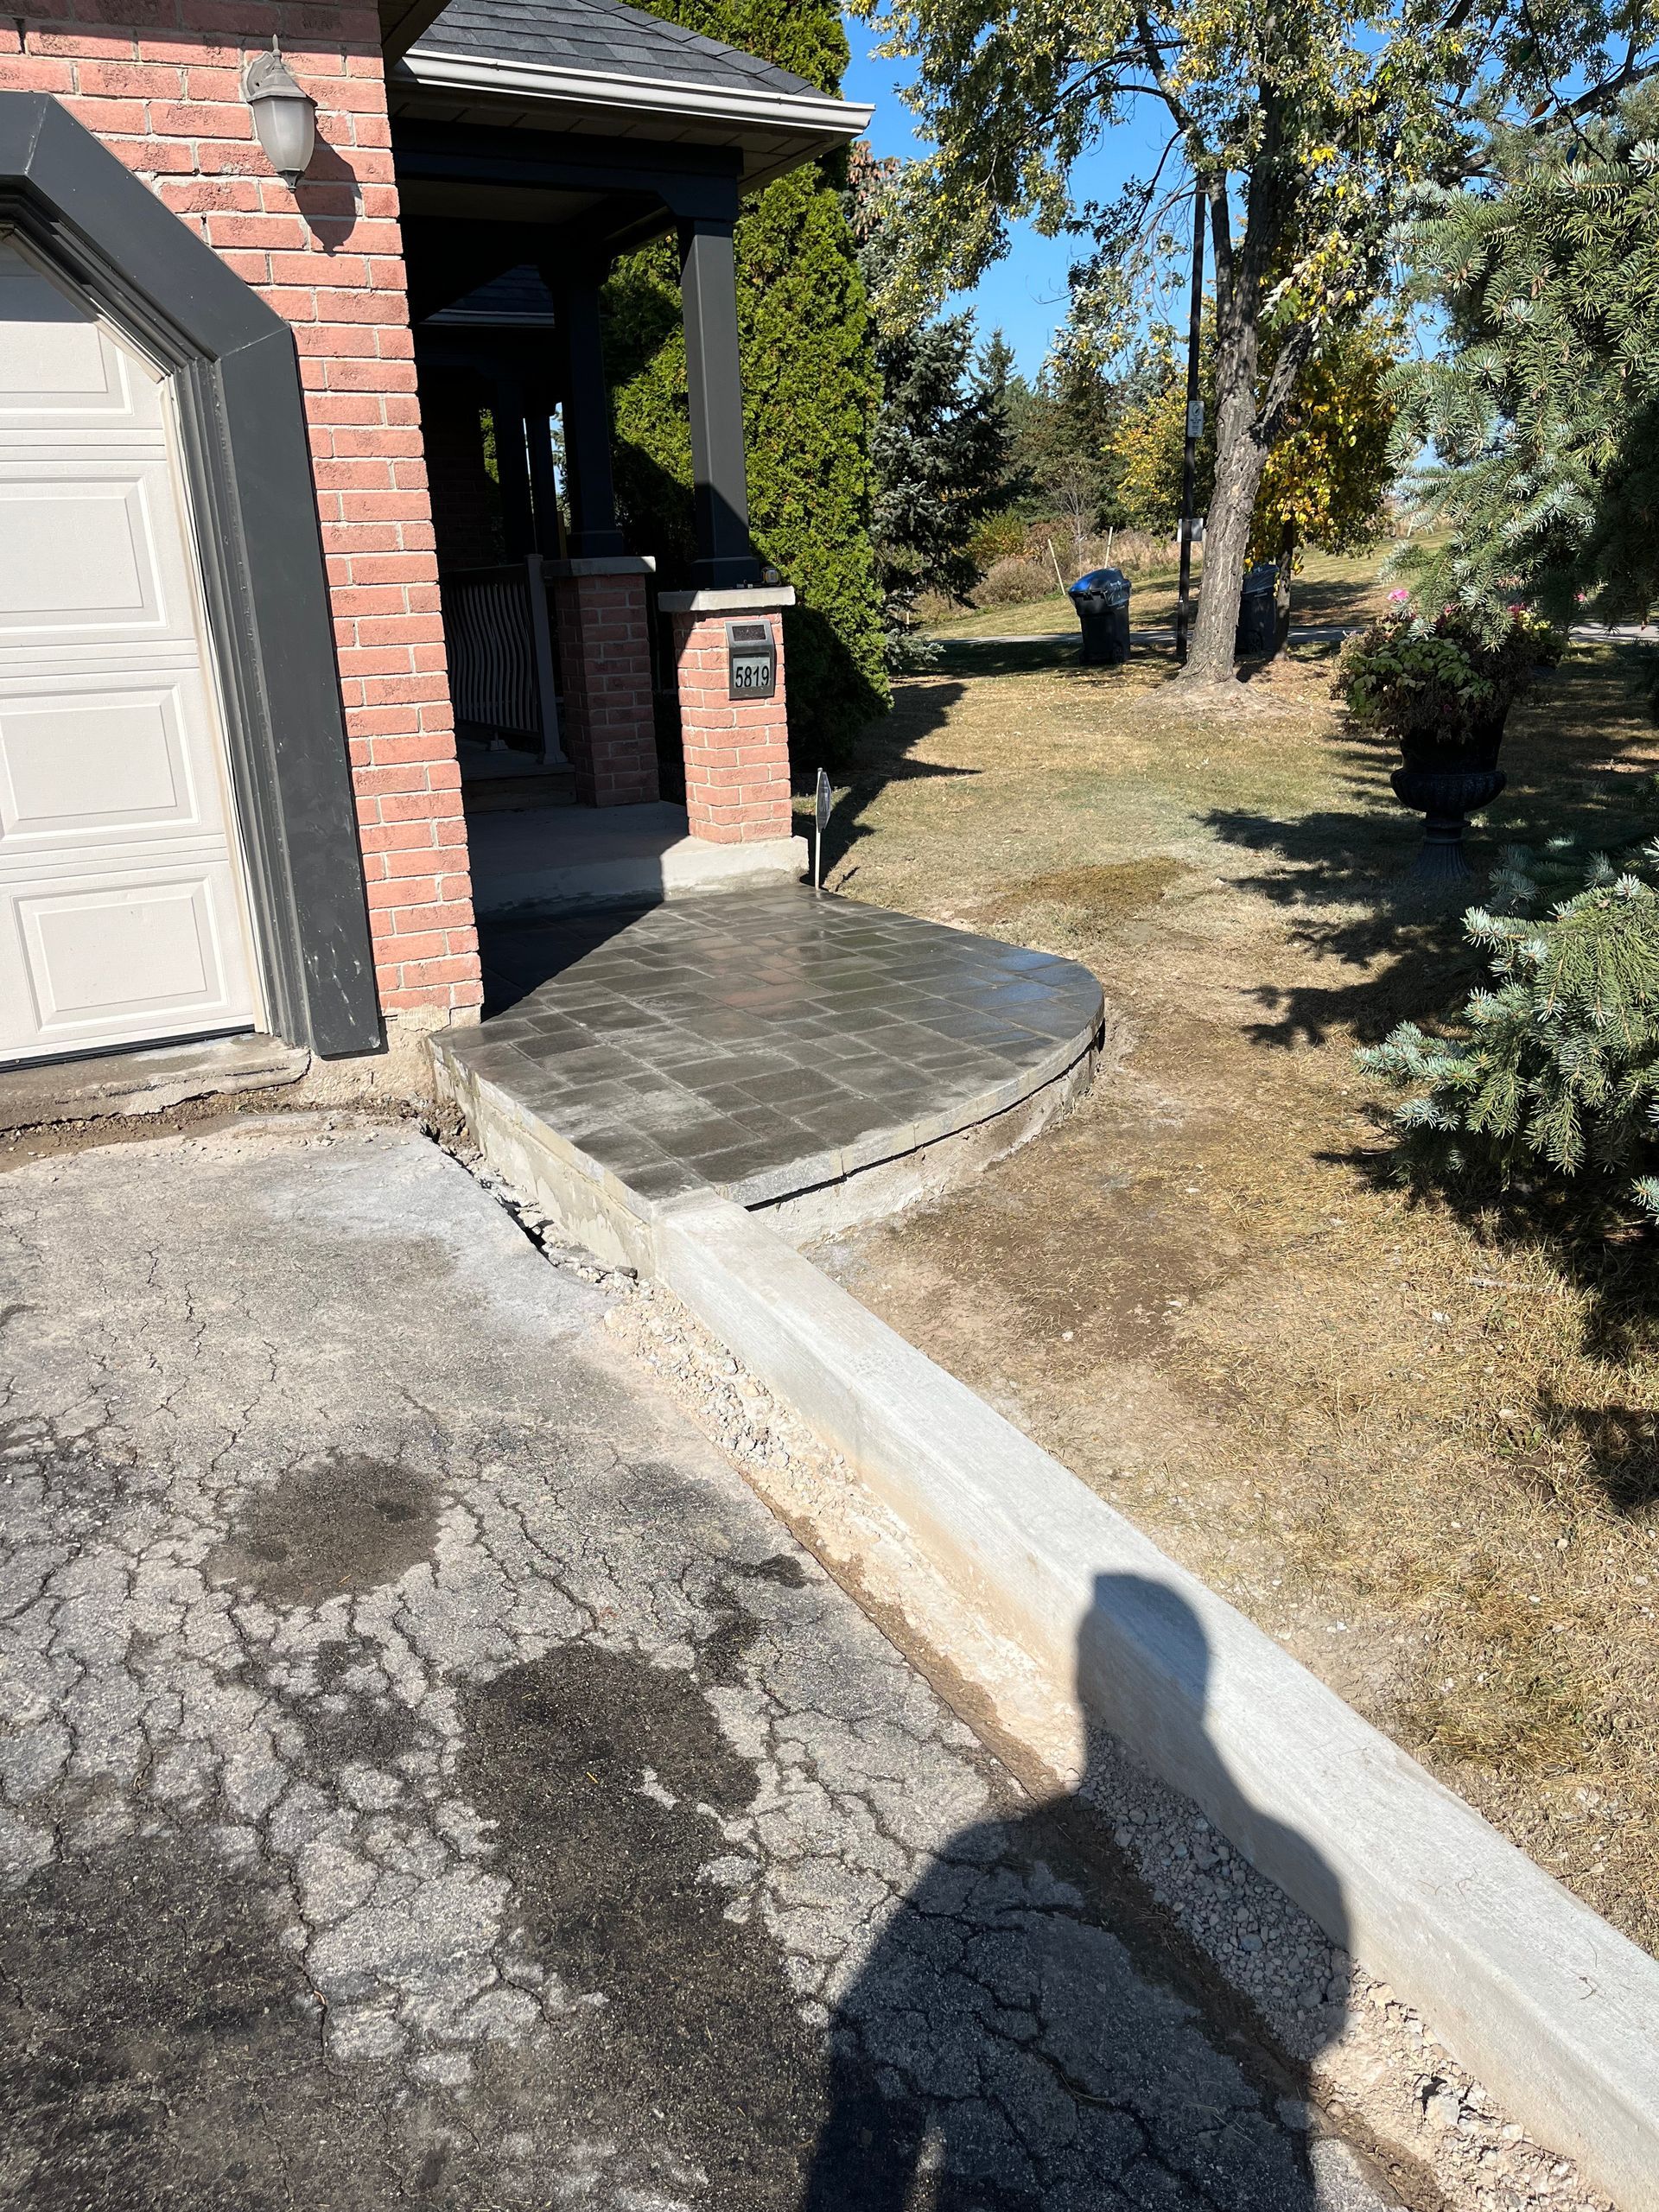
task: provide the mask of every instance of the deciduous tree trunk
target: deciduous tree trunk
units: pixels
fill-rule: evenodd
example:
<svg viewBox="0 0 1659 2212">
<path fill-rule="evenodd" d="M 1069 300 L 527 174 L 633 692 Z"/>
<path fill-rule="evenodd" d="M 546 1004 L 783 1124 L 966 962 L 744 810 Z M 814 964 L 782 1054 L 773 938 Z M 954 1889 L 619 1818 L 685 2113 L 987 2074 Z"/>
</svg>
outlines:
<svg viewBox="0 0 1659 2212">
<path fill-rule="evenodd" d="M 1293 332 L 1280 343 L 1265 392 L 1258 396 L 1262 306 L 1271 264 L 1290 227 L 1300 188 L 1295 164 L 1281 156 L 1284 117 L 1280 99 L 1264 87 L 1261 146 L 1250 175 L 1243 237 L 1235 251 L 1225 190 L 1218 187 L 1210 194 L 1217 303 L 1217 461 L 1213 495 L 1205 522 L 1205 577 L 1192 642 L 1181 680 L 1187 684 L 1217 683 L 1231 677 L 1250 524 L 1268 453 L 1281 431 L 1295 383 L 1313 343 L 1311 325 Z"/>
<path fill-rule="evenodd" d="M 1204 578 L 1193 638 L 1182 680 L 1191 685 L 1224 682 L 1231 676 L 1248 543 L 1255 499 L 1265 466 L 1267 448 L 1255 439 L 1255 350 L 1253 332 L 1248 377 L 1234 377 L 1232 390 L 1218 397 L 1217 448 L 1214 489 L 1205 521 Z"/>
<path fill-rule="evenodd" d="M 1275 653 L 1282 652 L 1287 645 L 1291 617 L 1291 596 L 1297 533 L 1294 523 L 1287 519 L 1282 524 L 1275 587 L 1275 616 L 1274 645 Z"/>
</svg>

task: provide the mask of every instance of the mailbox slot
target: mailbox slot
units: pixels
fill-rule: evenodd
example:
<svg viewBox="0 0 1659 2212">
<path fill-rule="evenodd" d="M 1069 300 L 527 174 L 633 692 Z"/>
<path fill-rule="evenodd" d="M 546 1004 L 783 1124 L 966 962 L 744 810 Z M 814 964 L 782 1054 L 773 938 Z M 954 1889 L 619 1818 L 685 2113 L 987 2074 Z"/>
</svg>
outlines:
<svg viewBox="0 0 1659 2212">
<path fill-rule="evenodd" d="M 777 651 L 770 622 L 752 619 L 728 619 L 725 624 L 728 661 L 728 696 L 732 701 L 774 698 L 777 688 Z"/>
</svg>

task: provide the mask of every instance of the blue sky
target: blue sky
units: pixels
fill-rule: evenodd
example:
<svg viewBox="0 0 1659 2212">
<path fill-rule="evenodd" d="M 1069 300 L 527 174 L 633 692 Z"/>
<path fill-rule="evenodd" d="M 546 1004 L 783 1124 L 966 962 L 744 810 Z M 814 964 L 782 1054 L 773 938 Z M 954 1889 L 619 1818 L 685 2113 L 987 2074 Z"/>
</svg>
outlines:
<svg viewBox="0 0 1659 2212">
<path fill-rule="evenodd" d="M 1024 374 L 1035 376 L 1065 311 L 1067 270 L 1077 251 L 1077 242 L 1042 238 L 1028 226 L 1019 228 L 1011 253 L 988 270 L 968 301 L 976 310 L 982 336 L 1001 327 Z M 906 66 L 872 56 L 873 35 L 868 25 L 849 18 L 846 25 L 853 57 L 843 86 L 844 97 L 876 107 L 867 140 L 876 156 L 913 156 L 923 149 L 913 132 L 914 118 L 898 95 Z M 1108 198 L 1129 174 L 1145 171 L 1162 139 L 1143 102 L 1141 114 L 1116 131 L 1080 165 L 1075 181 L 1080 197 Z"/>
</svg>

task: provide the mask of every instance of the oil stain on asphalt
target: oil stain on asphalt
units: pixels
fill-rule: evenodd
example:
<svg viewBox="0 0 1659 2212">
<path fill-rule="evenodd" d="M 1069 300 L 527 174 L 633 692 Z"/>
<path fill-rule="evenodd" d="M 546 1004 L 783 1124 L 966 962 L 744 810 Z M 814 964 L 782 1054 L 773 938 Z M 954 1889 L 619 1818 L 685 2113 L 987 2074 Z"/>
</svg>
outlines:
<svg viewBox="0 0 1659 2212">
<path fill-rule="evenodd" d="M 780 1950 L 759 1918 L 728 1917 L 730 1891 L 697 1877 L 721 1848 L 716 1817 L 743 1813 L 756 1795 L 756 1770 L 728 1745 L 696 1677 L 611 1650 L 575 1643 L 500 1675 L 467 1699 L 467 1753 L 460 1778 L 468 1799 L 495 1825 L 496 1868 L 509 1878 L 531 1951 L 576 1992 L 603 1992 L 563 2060 L 580 2075 L 578 2101 L 590 2115 L 658 2145 L 665 2167 L 705 2173 L 712 2202 L 735 2212 L 782 2212 L 800 2203 L 807 2160 L 825 2112 L 822 2045 L 798 2018 Z M 742 1630 L 729 1611 L 715 1634 L 717 1646 Z"/>
<path fill-rule="evenodd" d="M 0 2202 L 38 2212 L 247 2212 L 302 2202 L 354 2212 L 396 2202 L 378 2174 L 385 2128 L 372 2108 L 376 2082 L 361 2077 L 346 2095 L 321 2056 L 318 2012 L 296 1961 L 280 1948 L 268 1899 L 200 1845 L 169 1831 L 44 1870 L 7 1900 L 0 1918 L 0 2108 L 4 2112 Z"/>
<path fill-rule="evenodd" d="M 208 1558 L 208 1580 L 237 1586 L 275 1606 L 315 1606 L 342 1593 L 360 1594 L 395 1581 L 429 1557 L 436 1539 L 439 1501 L 435 1487 L 426 1477 L 366 1455 L 332 1455 L 284 1473 L 268 1489 L 253 1493 L 238 1512 L 226 1540 Z"/>
</svg>

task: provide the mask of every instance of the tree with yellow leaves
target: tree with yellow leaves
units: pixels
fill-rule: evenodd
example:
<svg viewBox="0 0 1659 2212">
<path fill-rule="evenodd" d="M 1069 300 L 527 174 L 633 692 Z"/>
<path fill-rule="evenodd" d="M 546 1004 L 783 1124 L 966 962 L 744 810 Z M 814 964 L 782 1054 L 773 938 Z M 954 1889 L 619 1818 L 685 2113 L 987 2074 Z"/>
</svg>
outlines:
<svg viewBox="0 0 1659 2212">
<path fill-rule="evenodd" d="M 1128 528 L 1166 537 L 1175 537 L 1180 508 L 1185 436 L 1185 367 L 1177 353 L 1173 334 L 1162 334 L 1156 356 L 1155 380 L 1144 398 L 1127 413 L 1111 439 L 1109 457 L 1124 522 Z M 1201 373 L 1205 398 L 1205 431 L 1197 451 L 1195 510 L 1201 514 L 1211 502 L 1215 466 L 1213 387 L 1213 318 L 1205 327 Z"/>
<path fill-rule="evenodd" d="M 1268 454 L 1252 519 L 1249 558 L 1277 563 L 1277 641 L 1281 647 L 1288 631 L 1292 575 L 1304 546 L 1334 554 L 1358 552 L 1377 543 L 1388 526 L 1388 496 L 1395 476 L 1389 448 L 1396 410 L 1388 386 L 1398 357 L 1398 327 L 1391 319 L 1376 315 L 1335 337 L 1325 351 L 1308 363 L 1300 377 L 1284 432 Z"/>
<path fill-rule="evenodd" d="M 1193 201 L 1207 231 L 1217 304 L 1214 485 L 1205 520 L 1205 588 L 1183 680 L 1200 684 L 1228 678 L 1249 537 L 1267 463 L 1287 435 L 1303 372 L 1370 312 L 1390 283 L 1396 230 L 1426 190 L 1461 182 L 1485 164 L 1494 124 L 1507 118 L 1537 131 L 1605 111 L 1631 86 L 1659 73 L 1659 17 L 1645 0 L 852 0 L 885 35 L 883 52 L 916 65 L 905 94 L 934 151 L 916 166 L 907 232 L 913 281 L 940 293 L 970 284 L 1011 243 L 1011 224 L 1027 218 L 1049 234 L 1093 234 L 1093 282 L 1115 274 L 1130 302 L 1148 297 L 1147 259 L 1167 272 L 1185 261 Z M 1156 116 L 1162 143 L 1150 171 L 1105 209 L 1077 199 L 1077 167 L 1103 137 L 1141 107 Z"/>
<path fill-rule="evenodd" d="M 1388 526 L 1388 496 L 1394 478 L 1389 448 L 1395 413 L 1388 385 L 1397 359 L 1399 331 L 1394 318 L 1376 315 L 1338 335 L 1300 372 L 1281 435 L 1268 452 L 1250 523 L 1247 558 L 1278 563 L 1280 644 L 1288 627 L 1291 575 L 1304 548 L 1334 553 L 1357 552 L 1376 543 Z M 1165 344 L 1159 382 L 1146 399 L 1127 416 L 1112 441 L 1111 454 L 1124 518 L 1130 527 L 1173 537 L 1179 508 L 1185 420 L 1185 372 L 1171 336 Z M 1215 468 L 1214 405 L 1205 404 L 1206 431 L 1198 452 L 1197 498 L 1200 510 L 1211 503 Z M 1200 377 L 1208 398 L 1215 375 L 1212 316 L 1206 322 Z"/>
</svg>

